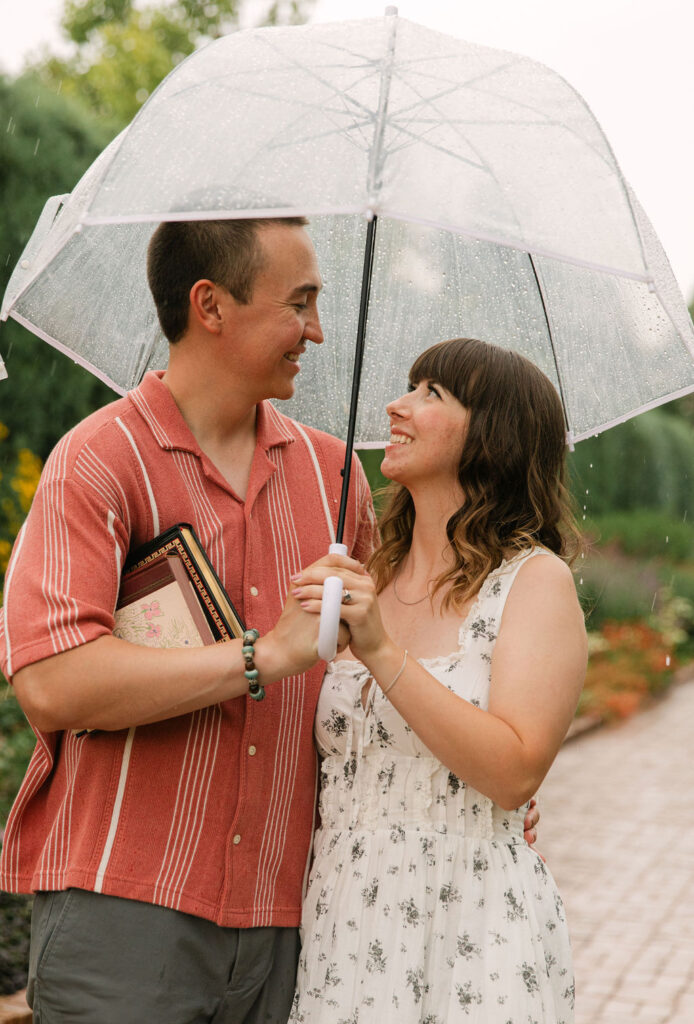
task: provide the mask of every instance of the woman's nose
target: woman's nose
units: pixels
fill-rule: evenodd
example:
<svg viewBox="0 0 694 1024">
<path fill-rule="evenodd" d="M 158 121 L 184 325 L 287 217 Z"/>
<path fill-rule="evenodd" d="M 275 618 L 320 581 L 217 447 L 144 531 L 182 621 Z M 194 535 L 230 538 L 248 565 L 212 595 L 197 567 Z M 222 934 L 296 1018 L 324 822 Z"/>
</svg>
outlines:
<svg viewBox="0 0 694 1024">
<path fill-rule="evenodd" d="M 387 404 L 386 411 L 388 416 L 397 418 L 402 416 L 406 411 L 406 406 L 404 402 L 406 395 L 403 395 Z"/>
</svg>

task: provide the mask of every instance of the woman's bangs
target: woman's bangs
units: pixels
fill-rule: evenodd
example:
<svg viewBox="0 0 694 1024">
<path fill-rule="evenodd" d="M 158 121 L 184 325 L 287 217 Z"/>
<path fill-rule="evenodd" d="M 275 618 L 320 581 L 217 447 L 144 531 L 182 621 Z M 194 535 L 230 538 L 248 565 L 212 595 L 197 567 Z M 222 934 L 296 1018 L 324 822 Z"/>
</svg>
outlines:
<svg viewBox="0 0 694 1024">
<path fill-rule="evenodd" d="M 477 349 L 483 344 L 472 339 L 457 339 L 436 344 L 423 352 L 415 361 L 410 370 L 409 379 L 410 383 L 416 386 L 423 380 L 432 380 L 439 383 L 458 399 L 464 407 L 469 407 L 472 392 L 471 381 L 475 379 L 480 360 L 475 358 Z"/>
</svg>

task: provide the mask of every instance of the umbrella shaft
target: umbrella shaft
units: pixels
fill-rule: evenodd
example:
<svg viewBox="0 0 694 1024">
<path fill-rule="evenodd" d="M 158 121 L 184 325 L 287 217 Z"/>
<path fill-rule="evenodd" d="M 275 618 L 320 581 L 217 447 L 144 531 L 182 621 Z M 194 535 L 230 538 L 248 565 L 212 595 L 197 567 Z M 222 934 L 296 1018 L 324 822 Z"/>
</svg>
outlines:
<svg viewBox="0 0 694 1024">
<path fill-rule="evenodd" d="M 351 399 L 346 442 L 345 462 L 342 472 L 343 479 L 336 538 L 336 543 L 342 543 L 351 470 L 352 458 L 365 338 L 373 265 L 377 216 L 375 215 L 368 221 L 365 246 L 357 338 L 353 374 Z"/>
</svg>

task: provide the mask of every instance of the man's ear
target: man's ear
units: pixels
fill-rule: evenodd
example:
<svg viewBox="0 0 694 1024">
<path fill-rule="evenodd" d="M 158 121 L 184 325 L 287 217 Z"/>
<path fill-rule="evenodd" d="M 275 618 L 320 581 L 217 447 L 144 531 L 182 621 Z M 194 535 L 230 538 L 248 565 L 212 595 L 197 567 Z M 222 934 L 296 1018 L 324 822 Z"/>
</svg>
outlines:
<svg viewBox="0 0 694 1024">
<path fill-rule="evenodd" d="M 221 307 L 221 295 L 219 287 L 213 282 L 207 279 L 201 279 L 193 285 L 189 294 L 190 308 L 190 314 L 194 321 L 198 323 L 210 333 L 217 334 L 221 333 L 223 322 L 223 315 Z"/>
</svg>

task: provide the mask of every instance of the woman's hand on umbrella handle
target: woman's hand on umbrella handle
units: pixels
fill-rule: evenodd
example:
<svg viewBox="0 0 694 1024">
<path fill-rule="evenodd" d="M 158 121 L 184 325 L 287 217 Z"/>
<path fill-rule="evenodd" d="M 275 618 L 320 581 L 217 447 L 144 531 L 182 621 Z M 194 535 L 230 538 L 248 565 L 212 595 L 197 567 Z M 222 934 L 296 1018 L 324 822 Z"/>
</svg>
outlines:
<svg viewBox="0 0 694 1024">
<path fill-rule="evenodd" d="M 329 577 L 339 577 L 342 583 L 341 592 L 340 617 L 349 629 L 351 635 L 350 644 L 353 653 L 358 657 L 376 650 L 388 639 L 381 620 L 375 587 L 372 578 L 359 566 L 355 572 L 353 561 L 345 558 L 337 562 L 338 556 L 330 556 L 307 568 L 293 581 L 295 585 L 292 593 L 300 603 L 302 608 L 317 615 L 321 610 L 325 586 Z M 333 589 L 333 584 L 328 584 L 329 591 Z M 335 594 L 339 588 L 334 585 Z"/>
</svg>

